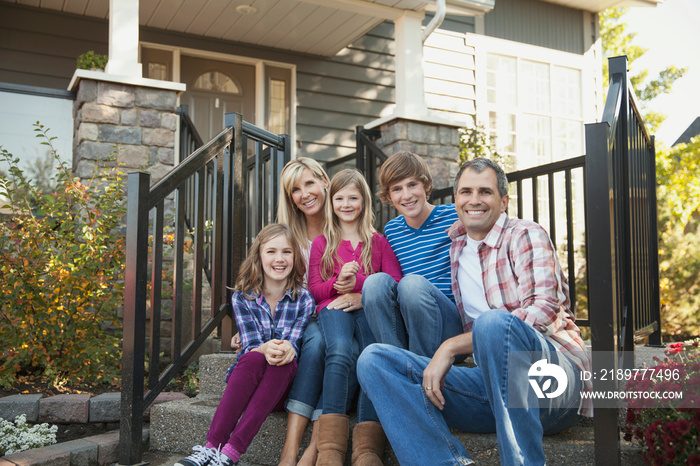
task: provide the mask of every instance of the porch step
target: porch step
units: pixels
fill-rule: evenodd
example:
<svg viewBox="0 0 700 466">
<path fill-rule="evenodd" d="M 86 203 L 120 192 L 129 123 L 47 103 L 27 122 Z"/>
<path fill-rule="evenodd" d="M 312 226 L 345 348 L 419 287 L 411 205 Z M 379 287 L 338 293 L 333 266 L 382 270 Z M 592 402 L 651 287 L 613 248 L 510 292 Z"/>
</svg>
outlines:
<svg viewBox="0 0 700 466">
<path fill-rule="evenodd" d="M 160 404 L 152 408 L 150 430 L 150 450 L 189 454 L 193 445 L 206 443 L 205 437 L 225 387 L 223 375 L 236 356 L 230 354 L 213 354 L 200 357 L 200 394 L 195 398 Z M 591 419 L 583 419 L 578 425 L 564 432 L 544 438 L 543 443 L 548 465 L 586 465 L 594 463 L 594 446 L 593 423 Z M 286 433 L 286 412 L 275 412 L 267 419 L 247 452 L 243 455 L 239 466 L 277 466 Z M 464 444 L 472 457 L 480 465 L 500 465 L 495 434 L 470 434 L 454 430 L 455 436 Z M 621 441 L 622 465 L 643 464 L 643 458 L 637 445 Z M 386 466 L 395 466 L 399 464 L 393 452 L 388 447 L 385 462 Z M 309 425 L 302 441 L 302 449 L 307 448 L 312 430 Z M 351 428 L 357 420 L 352 415 Z M 351 457 L 348 453 L 346 465 Z"/>
</svg>

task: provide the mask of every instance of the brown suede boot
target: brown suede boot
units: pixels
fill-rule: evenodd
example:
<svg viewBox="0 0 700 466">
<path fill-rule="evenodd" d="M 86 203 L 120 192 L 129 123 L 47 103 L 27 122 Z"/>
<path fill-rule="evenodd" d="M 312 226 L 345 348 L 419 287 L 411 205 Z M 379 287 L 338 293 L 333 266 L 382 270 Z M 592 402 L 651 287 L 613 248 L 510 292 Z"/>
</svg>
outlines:
<svg viewBox="0 0 700 466">
<path fill-rule="evenodd" d="M 386 436 L 380 423 L 372 421 L 367 421 L 356 424 L 353 430 L 352 445 L 353 443 L 352 460 L 352 466 L 382 466 L 382 460 L 387 440 Z"/>
<path fill-rule="evenodd" d="M 318 419 L 319 432 L 317 466 L 343 466 L 347 449 L 347 445 L 349 433 L 349 416 L 341 414 L 321 414 Z"/>
</svg>

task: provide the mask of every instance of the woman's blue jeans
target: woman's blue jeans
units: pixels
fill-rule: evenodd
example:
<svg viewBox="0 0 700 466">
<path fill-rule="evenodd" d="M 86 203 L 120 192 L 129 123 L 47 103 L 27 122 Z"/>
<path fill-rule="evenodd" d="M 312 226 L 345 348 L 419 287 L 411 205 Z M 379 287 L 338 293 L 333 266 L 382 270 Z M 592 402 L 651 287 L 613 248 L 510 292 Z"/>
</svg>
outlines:
<svg viewBox="0 0 700 466">
<path fill-rule="evenodd" d="M 316 318 L 312 317 L 304 331 L 301 341 L 298 358 L 298 369 L 288 398 L 285 406 L 288 411 L 308 418 L 313 420 L 317 419 L 322 407 L 322 392 L 325 351 L 325 342 Z"/>
<path fill-rule="evenodd" d="M 357 354 L 356 349 L 358 344 L 361 351 L 375 340 L 367 322 L 363 309 L 347 312 L 337 309 L 324 308 L 319 313 L 319 324 L 325 340 L 326 348 L 325 366 L 323 384 L 323 414 L 347 414 L 353 394 L 356 388 L 356 372 Z M 358 404 L 358 422 L 369 421 L 378 421 L 375 410 L 366 394 L 361 389 Z"/>
<path fill-rule="evenodd" d="M 453 366 L 447 375 L 442 393 L 446 401 L 443 411 L 436 408 L 425 395 L 422 386 L 422 374 L 431 359 L 388 345 L 376 344 L 366 348 L 359 358 L 357 370 L 360 383 L 374 404 L 383 427 L 400 463 L 404 465 L 464 465 L 473 463 L 465 448 L 450 432 L 450 428 L 471 432 L 496 432 L 502 465 L 541 465 L 545 463 L 541 436 L 569 428 L 579 420 L 578 410 L 581 389 L 580 372 L 573 363 L 536 330 L 517 317 L 505 311 L 489 310 L 476 320 L 473 329 L 473 345 L 476 368 Z M 558 397 L 539 400 L 528 382 L 528 371 L 533 363 L 542 357 L 564 369 L 569 383 L 564 393 Z M 513 408 L 514 404 L 528 408 Z"/>
<path fill-rule="evenodd" d="M 463 332 L 462 323 L 456 305 L 434 285 L 421 275 L 411 274 L 405 276 L 397 283 L 390 275 L 381 272 L 370 275 L 364 282 L 362 293 L 362 302 L 370 327 L 378 342 L 388 344 L 409 350 L 415 354 L 431 357 L 444 341 Z"/>
</svg>

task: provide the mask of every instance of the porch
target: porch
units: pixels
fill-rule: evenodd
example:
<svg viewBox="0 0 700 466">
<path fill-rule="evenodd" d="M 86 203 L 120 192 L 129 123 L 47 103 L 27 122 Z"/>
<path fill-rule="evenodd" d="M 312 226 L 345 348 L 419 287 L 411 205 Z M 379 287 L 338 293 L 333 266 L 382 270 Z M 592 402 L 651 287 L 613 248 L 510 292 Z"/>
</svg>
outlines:
<svg viewBox="0 0 700 466">
<path fill-rule="evenodd" d="M 144 458 L 140 446 L 143 411 L 211 334 L 220 337 L 222 351 L 227 351 L 232 331 L 228 287 L 232 284 L 237 269 L 256 231 L 274 219 L 279 188 L 279 173 L 289 157 L 288 137 L 269 133 L 243 121 L 241 115 L 230 115 L 226 128 L 216 138 L 200 148 L 151 188 L 147 174 L 136 173 L 129 176 L 129 200 L 120 447 L 120 464 L 137 464 Z M 619 57 L 610 61 L 611 84 L 602 122 L 586 125 L 586 154 L 576 158 L 509 174 L 509 181 L 515 184 L 517 216 L 523 216 L 523 208 L 529 196 L 532 217 L 548 230 L 554 243 L 565 237 L 566 261 L 562 261 L 572 286 L 572 303 L 583 293 L 574 286 L 580 282 L 587 288 L 588 319 L 579 319 L 579 325 L 590 327 L 592 351 L 612 354 L 611 362 L 593 358 L 594 370 L 634 367 L 636 343 L 647 337 L 651 345 L 661 345 L 656 229 L 655 156 L 653 140 L 644 128 L 627 75 L 627 58 Z M 146 371 L 144 362 L 148 353 L 150 367 L 159 367 L 160 325 L 147 325 L 147 321 L 160 322 L 164 244 L 162 240 L 167 214 L 173 205 L 173 290 L 171 360 L 162 372 Z M 593 421 L 581 425 L 594 437 L 593 455 L 585 459 L 596 464 L 620 464 L 618 409 L 598 409 Z M 385 156 L 372 147 L 371 140 L 359 134 L 355 165 L 364 172 L 376 192 L 376 173 Z M 572 177 L 583 175 L 586 229 L 582 249 L 575 244 Z M 183 303 L 183 276 L 186 240 L 193 245 L 187 252 L 194 269 L 191 303 Z M 450 192 L 435 192 L 433 203 L 450 202 Z M 596 380 L 593 390 L 616 390 L 614 384 Z M 556 219 L 563 212 L 566 219 L 563 235 L 558 235 Z M 541 213 L 538 207 L 542 188 L 547 193 L 548 205 Z M 212 289 L 207 312 L 202 300 L 203 289 Z M 181 330 L 186 307 L 191 325 L 187 333 Z M 565 192 L 558 193 L 554 180 L 563 176 Z M 576 273 L 582 260 L 587 273 L 583 280 Z M 280 424 L 280 418 L 274 417 L 267 422 Z M 149 237 L 153 238 L 152 251 L 148 251 Z M 268 449 L 271 441 L 261 434 Z M 529 183 L 531 194 L 522 187 Z M 272 430 L 284 430 L 284 423 Z M 162 424 L 173 424 L 169 417 Z"/>
</svg>

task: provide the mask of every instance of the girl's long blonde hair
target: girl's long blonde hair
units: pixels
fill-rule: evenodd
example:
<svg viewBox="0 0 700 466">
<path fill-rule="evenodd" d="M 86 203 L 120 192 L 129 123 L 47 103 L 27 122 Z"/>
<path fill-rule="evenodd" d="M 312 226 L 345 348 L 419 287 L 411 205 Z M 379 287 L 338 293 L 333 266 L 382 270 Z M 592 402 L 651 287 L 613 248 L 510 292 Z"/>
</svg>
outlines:
<svg viewBox="0 0 700 466">
<path fill-rule="evenodd" d="M 305 157 L 300 157 L 287 163 L 283 169 L 280 178 L 282 189 L 279 194 L 277 222 L 288 225 L 294 237 L 301 247 L 307 249 L 308 239 L 308 235 L 306 219 L 305 215 L 298 209 L 292 198 L 292 189 L 298 182 L 304 169 L 310 170 L 314 177 L 328 185 L 330 184 L 329 177 L 318 162 L 312 159 Z"/>
<path fill-rule="evenodd" d="M 327 241 L 327 245 L 321 260 L 321 277 L 326 281 L 332 276 L 335 262 L 343 266 L 336 251 L 342 239 L 342 229 L 333 208 L 333 196 L 339 191 L 348 186 L 353 186 L 359 191 L 363 199 L 363 208 L 357 222 L 358 233 L 363 244 L 360 263 L 366 275 L 374 273 L 372 266 L 372 238 L 375 231 L 373 226 L 374 220 L 374 212 L 372 208 L 372 196 L 369 186 L 361 173 L 355 169 L 344 169 L 336 174 L 331 180 L 326 205 L 326 223 L 324 227 L 324 235 Z"/>
<path fill-rule="evenodd" d="M 291 246 L 293 254 L 293 269 L 288 277 L 285 290 L 291 290 L 293 299 L 297 298 L 298 290 L 304 283 L 304 277 L 306 270 L 306 264 L 297 242 L 293 236 L 291 231 L 286 225 L 273 223 L 264 227 L 255 238 L 245 259 L 239 269 L 234 289 L 236 291 L 242 291 L 246 299 L 254 299 L 262 295 L 264 291 L 264 272 L 261 259 L 261 246 L 279 235 L 283 235 Z"/>
</svg>

